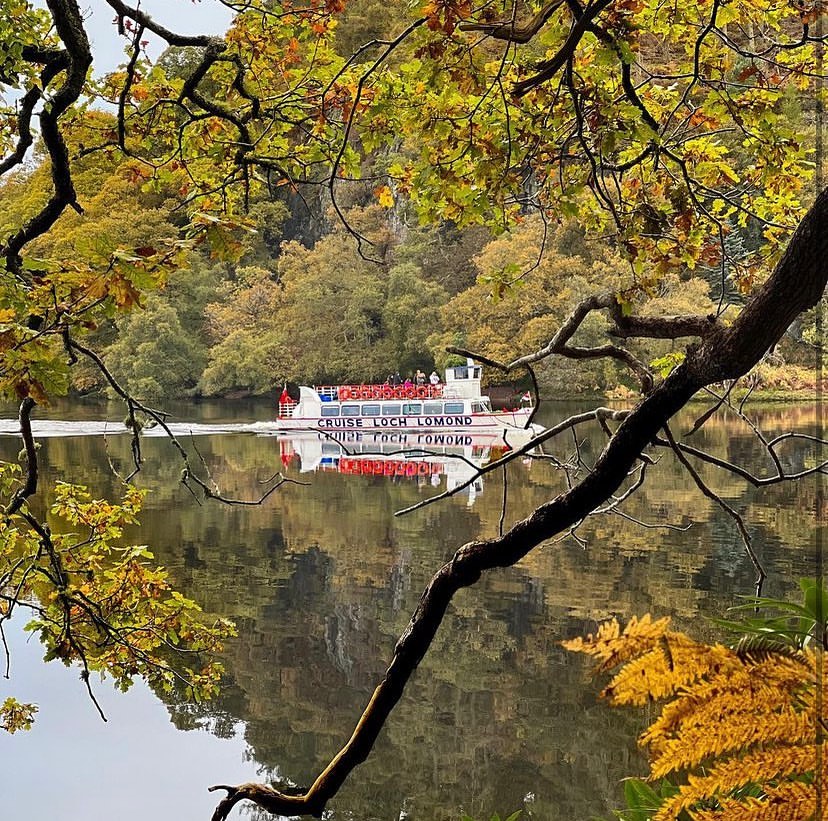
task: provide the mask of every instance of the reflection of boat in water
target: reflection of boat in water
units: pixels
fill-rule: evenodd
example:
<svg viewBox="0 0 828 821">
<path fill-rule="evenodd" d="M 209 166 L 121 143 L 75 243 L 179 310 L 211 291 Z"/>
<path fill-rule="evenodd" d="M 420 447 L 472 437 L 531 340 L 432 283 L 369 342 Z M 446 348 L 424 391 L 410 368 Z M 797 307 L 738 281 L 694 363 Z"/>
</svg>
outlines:
<svg viewBox="0 0 828 821">
<path fill-rule="evenodd" d="M 489 397 L 481 394 L 482 369 L 470 360 L 467 365 L 446 369 L 445 383 L 433 385 L 346 385 L 315 387 L 299 386 L 298 400 L 291 398 L 286 389 L 280 398 L 276 426 L 283 430 L 358 431 L 441 430 L 482 432 L 526 428 L 532 411 L 530 394 L 525 394 L 520 401 L 520 407 L 507 410 L 493 410 Z"/>
<path fill-rule="evenodd" d="M 300 472 L 327 471 L 348 475 L 372 476 L 428 482 L 434 488 L 440 487 L 445 479 L 445 490 L 452 490 L 474 478 L 468 488 L 470 502 L 483 490 L 482 477 L 473 478 L 480 468 L 530 440 L 531 431 L 508 431 L 493 433 L 403 431 L 397 432 L 343 431 L 320 432 L 309 431 L 286 434 L 278 438 L 283 466 Z"/>
</svg>

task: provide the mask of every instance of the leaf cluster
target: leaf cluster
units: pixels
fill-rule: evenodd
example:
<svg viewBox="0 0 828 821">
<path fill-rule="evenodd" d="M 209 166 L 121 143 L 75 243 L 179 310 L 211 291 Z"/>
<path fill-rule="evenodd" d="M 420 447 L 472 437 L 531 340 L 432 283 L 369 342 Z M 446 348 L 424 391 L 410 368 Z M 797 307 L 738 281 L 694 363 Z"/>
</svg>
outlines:
<svg viewBox="0 0 828 821">
<path fill-rule="evenodd" d="M 19 608 L 30 610 L 32 617 L 24 629 L 37 634 L 44 646 L 46 659 L 59 659 L 68 665 L 79 665 L 88 687 L 92 671 L 111 678 L 120 689 L 127 690 L 137 676 L 167 691 L 182 689 L 198 700 L 216 693 L 223 669 L 214 659 L 225 638 L 235 633 L 228 621 L 207 617 L 195 603 L 172 588 L 167 572 L 155 564 L 147 546 L 123 544 L 125 530 L 136 525 L 145 492 L 126 484 L 121 502 L 115 503 L 93 498 L 83 486 L 57 483 L 51 511 L 51 528 L 38 524 L 25 507 L 0 522 L 0 628 Z M 19 729 L 31 722 L 33 709 L 10 702 L 2 711 L 9 729 Z M 0 466 L 0 487 L 11 495 L 20 481 L 20 466 L 3 462 Z"/>
</svg>

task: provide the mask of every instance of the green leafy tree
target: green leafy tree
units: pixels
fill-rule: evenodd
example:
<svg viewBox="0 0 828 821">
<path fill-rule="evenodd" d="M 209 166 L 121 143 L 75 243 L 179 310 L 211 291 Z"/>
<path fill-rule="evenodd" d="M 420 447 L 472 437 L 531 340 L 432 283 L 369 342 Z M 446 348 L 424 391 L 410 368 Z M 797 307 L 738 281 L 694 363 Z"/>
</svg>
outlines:
<svg viewBox="0 0 828 821">
<path fill-rule="evenodd" d="M 441 287 L 424 279 L 413 263 L 380 267 L 359 257 L 349 236 L 341 232 L 320 240 L 312 250 L 294 242 L 285 245 L 272 273 L 260 268 L 243 268 L 221 291 L 221 300 L 207 307 L 209 335 L 215 340 L 201 383 L 206 394 L 223 393 L 229 390 L 272 391 L 281 381 L 352 382 L 382 381 L 394 369 L 412 370 L 428 365 L 432 359 L 425 343 L 446 294 Z"/>
<path fill-rule="evenodd" d="M 117 320 L 118 340 L 107 347 L 105 353 L 113 374 L 120 384 L 137 397 L 153 402 L 166 397 L 183 397 L 194 390 L 202 371 L 206 352 L 202 346 L 186 332 L 174 307 L 158 295 L 151 295 L 142 309 L 136 310 Z"/>
</svg>

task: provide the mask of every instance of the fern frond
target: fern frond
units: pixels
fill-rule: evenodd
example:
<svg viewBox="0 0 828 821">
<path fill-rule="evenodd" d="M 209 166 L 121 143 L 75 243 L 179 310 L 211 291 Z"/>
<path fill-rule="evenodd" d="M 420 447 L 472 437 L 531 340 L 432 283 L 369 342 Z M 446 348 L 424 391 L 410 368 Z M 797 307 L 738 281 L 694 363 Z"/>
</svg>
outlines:
<svg viewBox="0 0 828 821">
<path fill-rule="evenodd" d="M 667 620 L 652 622 L 646 616 L 623 631 L 615 621 L 601 627 L 597 636 L 564 645 L 600 659 L 602 670 L 624 663 L 602 694 L 616 704 L 644 704 L 654 699 L 668 698 L 661 714 L 638 740 L 650 749 L 650 780 L 683 772 L 687 783 L 661 794 L 662 801 L 654 816 L 655 821 L 669 821 L 688 816 L 696 821 L 828 821 L 828 813 L 817 818 L 819 793 L 828 797 L 828 744 L 817 747 L 819 726 L 824 725 L 824 705 L 828 704 L 828 676 L 819 677 L 816 651 L 795 649 L 759 633 L 734 649 L 695 642 L 684 634 L 666 631 Z"/>
<path fill-rule="evenodd" d="M 817 746 L 812 744 L 805 746 L 780 746 L 765 750 L 759 750 L 740 757 L 730 758 L 716 765 L 704 776 L 688 775 L 688 784 L 680 786 L 677 794 L 663 802 L 653 821 L 673 821 L 682 810 L 690 810 L 694 804 L 713 797 L 726 795 L 750 783 L 761 785 L 810 772 L 815 769 L 817 758 Z"/>
<path fill-rule="evenodd" d="M 740 659 L 748 661 L 757 661 L 769 658 L 787 657 L 793 660 L 803 660 L 804 655 L 801 650 L 773 636 L 760 634 L 742 636 L 733 649 L 736 654 Z"/>
<path fill-rule="evenodd" d="M 650 732 L 647 738 L 640 739 L 641 744 L 650 743 L 651 755 L 658 761 L 672 749 L 671 743 L 678 738 L 693 739 L 698 735 L 699 743 L 695 748 L 696 758 L 694 763 L 699 763 L 709 757 L 721 754 L 728 747 L 719 747 L 722 738 L 746 738 L 749 731 L 754 733 L 751 743 L 762 743 L 766 740 L 763 735 L 765 728 L 774 728 L 777 716 L 790 714 L 801 715 L 801 711 L 794 709 L 790 703 L 769 703 L 763 695 L 747 692 L 741 694 L 734 692 L 725 692 L 710 701 L 697 705 L 695 710 L 687 714 L 680 725 L 669 735 L 655 736 Z M 808 743 L 812 738 L 813 722 L 808 719 L 802 729 L 811 735 L 791 737 L 786 740 L 790 743 Z M 682 769 L 679 764 L 674 769 Z"/>
<path fill-rule="evenodd" d="M 817 791 L 813 785 L 802 782 L 786 782 L 776 787 L 768 789 L 766 797 L 761 799 L 748 799 L 744 802 L 733 799 L 723 799 L 718 810 L 707 810 L 691 811 L 690 815 L 693 821 L 815 821 L 817 809 Z"/>
<path fill-rule="evenodd" d="M 650 746 L 653 756 L 661 754 L 664 743 L 682 731 L 685 726 L 714 721 L 734 720 L 739 713 L 748 714 L 738 720 L 756 721 L 758 716 L 792 706 L 808 709 L 809 703 L 805 695 L 799 693 L 815 661 L 813 654 L 796 659 L 774 656 L 755 663 L 722 663 L 715 674 L 707 680 L 697 681 L 664 707 L 661 716 L 640 736 L 639 743 L 643 746 Z"/>
<path fill-rule="evenodd" d="M 657 647 L 628 663 L 612 680 L 601 694 L 616 704 L 644 705 L 651 700 L 671 696 L 680 690 L 688 687 L 712 671 L 717 671 L 724 665 L 735 666 L 735 656 L 729 649 L 721 645 L 711 646 L 694 642 L 682 633 L 669 633 Z M 669 648 L 669 653 L 665 652 L 665 648 Z"/>
<path fill-rule="evenodd" d="M 779 744 L 802 743 L 813 739 L 816 731 L 814 717 L 810 714 L 789 709 L 782 712 L 763 715 L 759 723 L 755 720 L 739 721 L 739 716 L 745 717 L 745 713 L 738 714 L 731 720 L 713 724 L 707 723 L 685 728 L 680 736 L 665 742 L 662 753 L 651 764 L 651 778 L 659 778 L 673 772 L 691 768 L 709 759 L 751 748 L 758 744 Z"/>
<path fill-rule="evenodd" d="M 600 625 L 596 634 L 588 634 L 586 640 L 580 637 L 562 642 L 562 646 L 571 651 L 584 653 L 600 661 L 597 671 L 606 671 L 642 654 L 656 645 L 666 633 L 670 620 L 666 617 L 653 621 L 649 614 L 645 614 L 640 620 L 633 616 L 622 633 L 616 618 Z"/>
</svg>

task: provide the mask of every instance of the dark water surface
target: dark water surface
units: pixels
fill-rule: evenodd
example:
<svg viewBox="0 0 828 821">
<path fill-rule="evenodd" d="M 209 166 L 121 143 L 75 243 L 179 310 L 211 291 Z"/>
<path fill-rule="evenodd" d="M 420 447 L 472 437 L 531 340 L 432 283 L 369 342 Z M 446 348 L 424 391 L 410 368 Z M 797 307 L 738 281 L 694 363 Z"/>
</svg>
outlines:
<svg viewBox="0 0 828 821">
<path fill-rule="evenodd" d="M 501 452 L 487 443 L 443 443 L 416 476 L 395 449 L 412 443 L 372 443 L 385 457 L 337 459 L 329 445 L 289 442 L 268 433 L 269 407 L 254 403 L 179 406 L 181 439 L 227 496 L 256 498 L 277 470 L 311 485 L 286 485 L 259 508 L 199 505 L 179 482 L 181 464 L 167 440 L 154 436 L 144 438 L 145 466 L 137 481 L 151 491 L 136 540 L 149 544 L 183 591 L 208 609 L 236 620 L 240 635 L 226 649 L 227 688 L 212 705 L 165 704 L 143 686 L 123 696 L 104 683 L 96 688 L 111 721 L 103 725 L 84 693 L 77 671 L 40 663 L 41 648 L 13 634 L 11 681 L 0 680 L 0 700 L 9 694 L 41 704 L 35 727 L 28 735 L 0 736 L 0 782 L 5 817 L 87 821 L 208 819 L 216 800 L 204 791 L 209 784 L 281 777 L 307 785 L 348 738 L 431 574 L 461 543 L 498 533 L 504 490 L 503 473 L 488 474 L 476 488 L 401 518 L 391 515 L 467 476 L 460 454 L 478 464 Z M 583 633 L 608 615 L 671 614 L 677 626 L 703 636 L 715 635 L 705 616 L 717 616 L 753 588 L 754 574 L 731 521 L 700 493 L 670 455 L 664 453 L 645 484 L 621 509 L 650 528 L 613 514 L 594 517 L 578 531 L 586 547 L 570 538 L 540 546 L 515 568 L 487 575 L 456 598 L 429 653 L 368 759 L 349 779 L 326 816 L 337 821 L 458 821 L 464 811 L 481 820 L 525 806 L 524 818 L 585 820 L 621 805 L 622 777 L 643 772 L 644 763 L 634 744 L 647 716 L 605 707 L 583 661 L 560 649 L 560 639 Z M 817 479 L 756 490 L 730 475 L 703 464 L 698 471 L 747 519 L 757 551 L 768 572 L 767 595 L 794 596 L 798 578 L 815 573 L 819 498 Z M 128 473 L 129 443 L 116 429 L 123 410 L 92 405 L 48 414 L 72 425 L 41 427 L 42 502 L 47 503 L 54 480 L 82 481 L 97 495 L 113 494 L 118 484 L 109 463 Z M 566 486 L 551 461 L 521 460 L 507 468 L 505 526 Z M 731 415 L 715 417 L 691 442 L 764 475 L 771 469 L 746 424 Z M 771 436 L 787 431 L 815 432 L 814 406 L 754 407 L 752 414 Z M 784 468 L 793 472 L 814 464 L 814 448 L 794 441 L 782 447 Z M 596 458 L 605 440 L 598 426 L 583 428 L 578 449 L 588 463 Z M 584 406 L 560 403 L 543 408 L 547 425 Z M 20 444 L 0 435 L 0 457 L 14 458 Z M 553 451 L 565 459 L 576 449 L 569 435 Z M 677 434 L 690 428 L 697 408 L 675 424 Z M 112 419 L 106 436 L 89 421 Z"/>
</svg>

